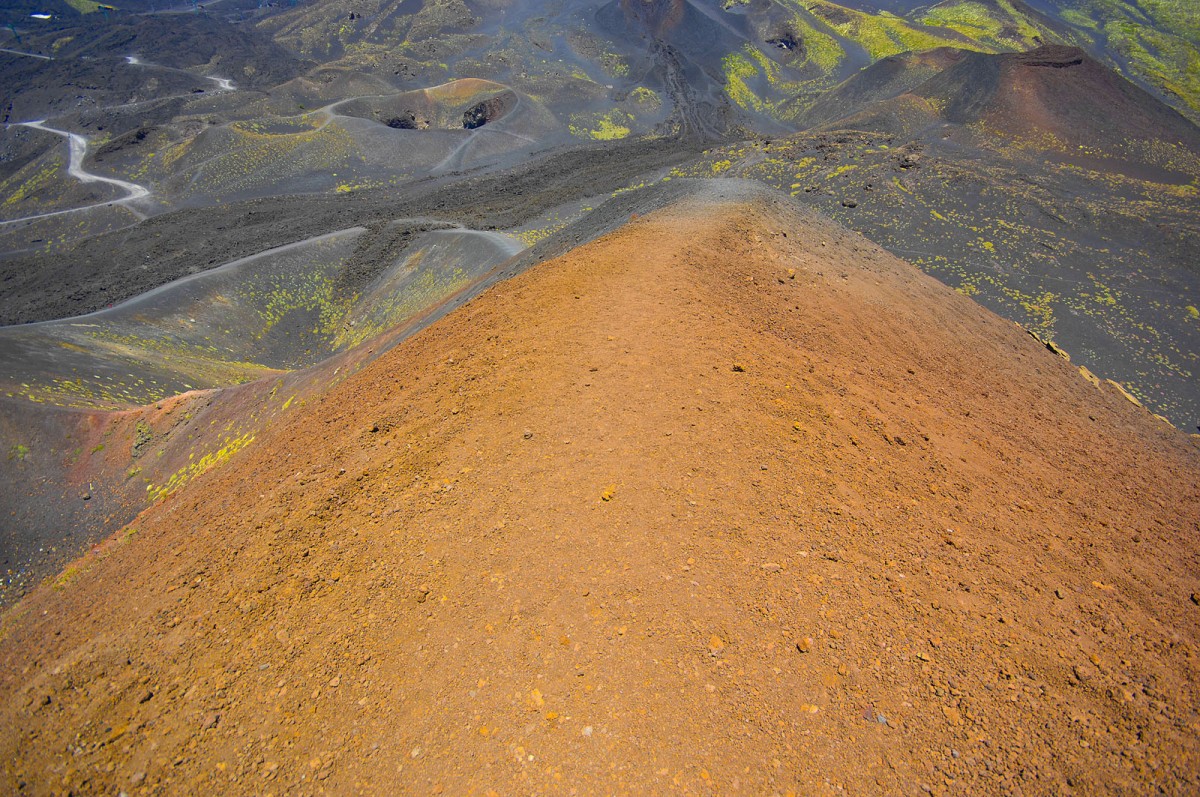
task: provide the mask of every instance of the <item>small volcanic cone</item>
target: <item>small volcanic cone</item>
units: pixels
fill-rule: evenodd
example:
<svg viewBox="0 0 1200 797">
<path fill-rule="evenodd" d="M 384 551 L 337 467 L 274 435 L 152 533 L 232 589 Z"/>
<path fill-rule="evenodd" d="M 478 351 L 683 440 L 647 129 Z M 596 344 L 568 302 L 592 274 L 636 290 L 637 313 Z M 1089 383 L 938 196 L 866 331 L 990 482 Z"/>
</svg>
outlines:
<svg viewBox="0 0 1200 797">
<path fill-rule="evenodd" d="M 627 18 L 630 22 L 645 28 L 656 37 L 660 37 L 678 25 L 684 16 L 687 0 L 621 0 L 620 5 Z"/>
<path fill-rule="evenodd" d="M 946 120 L 961 124 L 982 123 L 989 129 L 1010 135 L 1027 136 L 1050 134 L 1067 144 L 1094 147 L 1116 147 L 1129 139 L 1175 141 L 1200 152 L 1200 131 L 1180 114 L 1077 48 L 1054 45 L 1020 53 L 993 55 L 970 53 L 914 90 L 914 94 L 943 104 Z"/>
</svg>

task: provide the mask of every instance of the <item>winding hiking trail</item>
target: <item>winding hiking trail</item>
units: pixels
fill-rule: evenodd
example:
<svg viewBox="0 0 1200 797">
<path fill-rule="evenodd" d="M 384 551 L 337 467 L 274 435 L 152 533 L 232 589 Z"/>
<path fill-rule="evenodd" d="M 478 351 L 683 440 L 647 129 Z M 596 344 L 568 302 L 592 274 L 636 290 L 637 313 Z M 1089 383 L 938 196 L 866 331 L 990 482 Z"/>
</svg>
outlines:
<svg viewBox="0 0 1200 797">
<path fill-rule="evenodd" d="M 195 74 L 186 70 L 173 67 L 168 67 L 145 61 L 134 55 L 127 55 L 125 58 L 126 63 L 132 66 L 138 66 L 151 67 L 195 76 Z M 226 92 L 235 91 L 236 87 L 230 79 L 212 76 L 201 76 L 206 79 L 215 83 L 219 91 Z"/>
<path fill-rule="evenodd" d="M 6 53 L 8 54 L 33 58 L 43 60 L 54 60 L 53 56 L 48 56 L 40 54 L 6 48 L 0 48 L 0 52 Z"/>
<path fill-rule="evenodd" d="M 129 194 L 117 202 L 134 201 L 149 196 L 151 191 L 138 184 L 85 171 L 83 165 L 88 150 L 88 139 L 79 134 L 49 127 L 42 121 L 21 123 L 27 127 L 52 133 L 68 138 L 70 158 L 69 157 L 68 174 L 82 182 L 89 183 L 99 182 L 115 186 Z"/>
<path fill-rule="evenodd" d="M 79 134 L 47 126 L 44 119 L 40 121 L 16 123 L 18 125 L 55 134 L 67 138 L 69 151 L 68 174 L 83 183 L 100 183 L 112 185 L 126 192 L 127 196 L 113 200 L 108 200 L 78 207 L 44 213 L 8 220 L 0 220 L 0 226 L 9 225 L 67 214 L 80 212 L 95 208 L 118 204 L 125 205 L 150 196 L 150 190 L 139 184 L 86 171 L 83 167 L 88 148 L 88 139 Z"/>
<path fill-rule="evenodd" d="M 15 123 L 19 125 L 56 134 L 68 138 L 69 156 L 68 175 L 84 183 L 102 183 L 115 186 L 125 192 L 126 196 L 116 200 L 109 200 L 79 207 L 5 220 L 0 220 L 0 226 L 9 225 L 78 212 L 116 204 L 127 205 L 150 196 L 150 190 L 139 184 L 86 171 L 83 167 L 88 148 L 88 139 L 79 134 L 47 126 L 45 119 L 39 121 Z M 128 65 L 151 67 L 189 74 L 186 70 L 171 68 L 145 62 L 135 55 L 127 55 L 124 60 Z M 203 76 L 217 85 L 218 92 L 236 91 L 236 86 L 227 78 Z M 42 56 L 30 53 L 0 49 L 0 51 L 49 60 L 53 60 L 48 56 Z M 118 107 L 128 107 L 138 103 L 129 103 Z M 170 97 L 161 97 L 154 100 L 168 99 Z"/>
</svg>

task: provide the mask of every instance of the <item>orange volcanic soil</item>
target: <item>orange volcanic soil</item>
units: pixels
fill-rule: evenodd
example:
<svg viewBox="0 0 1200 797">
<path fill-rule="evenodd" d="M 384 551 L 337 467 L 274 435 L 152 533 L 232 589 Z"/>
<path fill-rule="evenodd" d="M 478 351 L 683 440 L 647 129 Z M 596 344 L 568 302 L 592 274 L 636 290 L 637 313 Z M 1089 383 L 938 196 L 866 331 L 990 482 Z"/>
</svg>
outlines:
<svg viewBox="0 0 1200 797">
<path fill-rule="evenodd" d="M 7 793 L 248 794 L 780 793 L 1091 793 L 1198 790 L 1199 452 L 1184 436 L 1105 387 L 1098 389 L 1023 332 L 849 232 L 761 190 L 726 181 L 501 284 L 285 417 L 229 462 L 148 511 L 109 545 L 5 613 L 0 647 L 0 789 Z"/>
</svg>

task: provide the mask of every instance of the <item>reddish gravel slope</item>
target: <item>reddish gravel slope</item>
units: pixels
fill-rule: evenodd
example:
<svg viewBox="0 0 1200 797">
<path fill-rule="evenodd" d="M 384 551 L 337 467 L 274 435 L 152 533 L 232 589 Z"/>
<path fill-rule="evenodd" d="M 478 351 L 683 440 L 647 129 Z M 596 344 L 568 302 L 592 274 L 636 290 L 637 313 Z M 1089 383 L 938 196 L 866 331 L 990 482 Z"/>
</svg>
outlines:
<svg viewBox="0 0 1200 797">
<path fill-rule="evenodd" d="M 1020 793 L 1187 792 L 1198 789 L 1199 451 L 1182 435 L 1076 371 L 1020 331 L 858 237 L 759 190 L 724 182 L 709 198 L 680 202 L 498 286 L 287 417 L 246 450 L 145 514 L 110 546 L 5 613 L 0 651 L 0 789 L 9 793 L 250 794 L 783 793 Z"/>
</svg>

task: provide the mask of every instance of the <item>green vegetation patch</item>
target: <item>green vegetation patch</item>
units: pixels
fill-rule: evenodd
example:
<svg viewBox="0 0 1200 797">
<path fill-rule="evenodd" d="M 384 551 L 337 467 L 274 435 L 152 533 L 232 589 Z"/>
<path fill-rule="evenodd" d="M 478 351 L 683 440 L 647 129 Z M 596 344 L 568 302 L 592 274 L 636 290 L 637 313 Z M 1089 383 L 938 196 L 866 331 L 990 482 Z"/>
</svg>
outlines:
<svg viewBox="0 0 1200 797">
<path fill-rule="evenodd" d="M 599 112 L 572 114 L 568 128 L 575 137 L 606 141 L 627 138 L 631 133 L 635 120 L 632 114 L 619 109 L 615 109 L 604 113 Z"/>
<path fill-rule="evenodd" d="M 809 8 L 812 12 L 838 33 L 862 46 L 873 59 L 877 60 L 906 51 L 931 49 L 942 46 L 967 46 L 959 35 L 948 36 L 914 25 L 903 18 L 888 14 L 874 15 L 847 8 L 822 0 L 815 0 Z"/>
<path fill-rule="evenodd" d="M 1007 0 L 997 0 L 995 9 L 974 0 L 966 0 L 956 3 L 942 3 L 929 8 L 918 20 L 926 26 L 945 28 L 951 30 L 975 44 L 998 50 L 1023 50 L 1037 46 L 1038 42 L 1047 43 L 1061 40 L 1052 31 L 1019 11 Z"/>
<path fill-rule="evenodd" d="M 102 4 L 98 3 L 93 0 L 66 0 L 67 4 L 77 11 L 82 14 L 89 14 L 94 13 L 100 10 Z"/>
<path fill-rule="evenodd" d="M 236 453 L 254 441 L 255 435 L 245 434 L 238 437 L 227 437 L 220 448 L 193 461 L 170 476 L 166 482 L 160 485 L 149 484 L 146 489 L 150 501 L 155 502 L 175 492 L 196 477 L 227 461 Z"/>
</svg>

